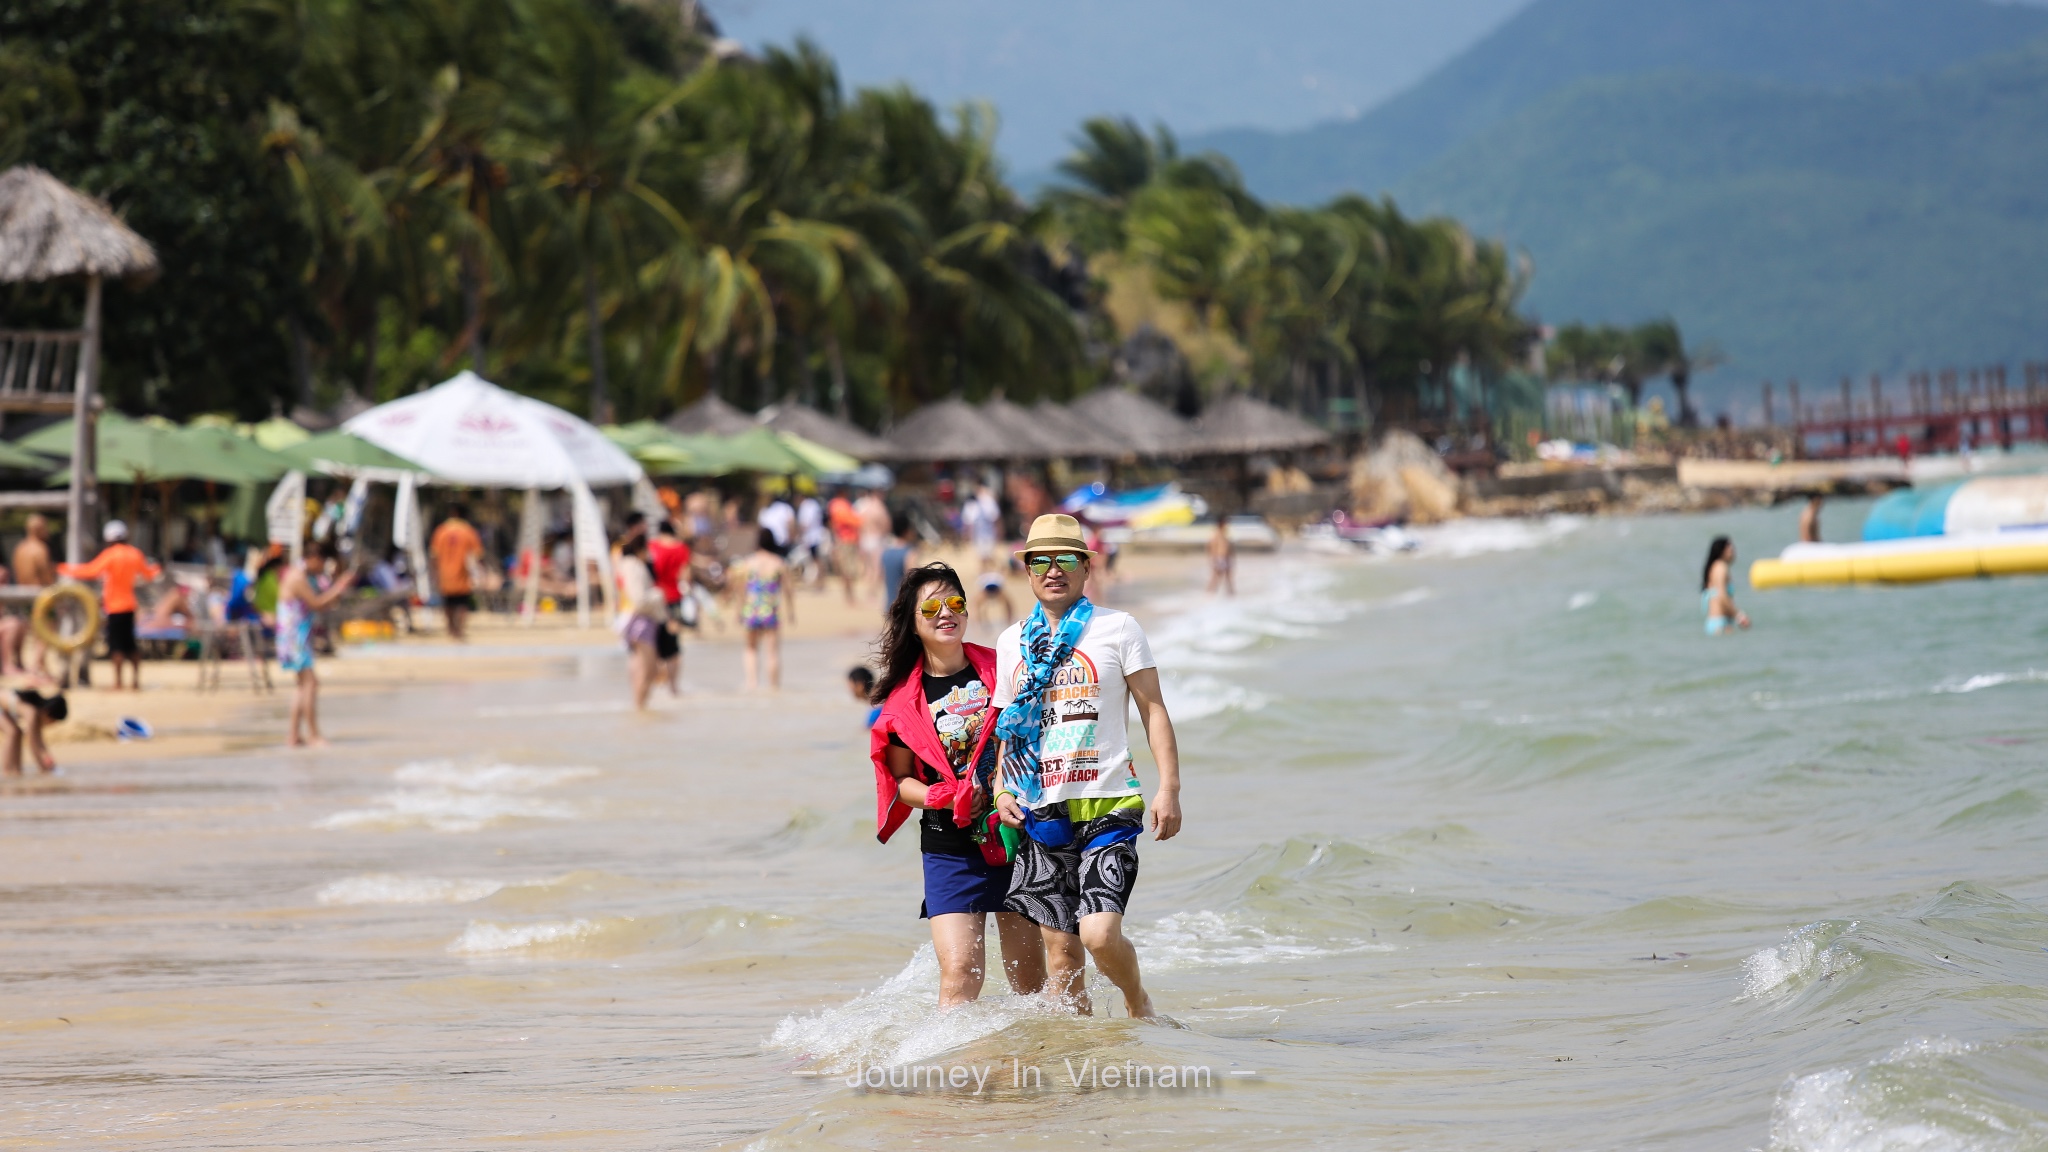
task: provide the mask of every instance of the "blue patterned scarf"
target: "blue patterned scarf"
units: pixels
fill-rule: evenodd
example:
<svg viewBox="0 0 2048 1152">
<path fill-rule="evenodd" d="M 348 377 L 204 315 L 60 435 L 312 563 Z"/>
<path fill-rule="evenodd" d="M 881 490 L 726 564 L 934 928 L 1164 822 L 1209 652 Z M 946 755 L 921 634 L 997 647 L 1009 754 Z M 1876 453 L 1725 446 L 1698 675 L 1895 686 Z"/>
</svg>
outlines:
<svg viewBox="0 0 2048 1152">
<path fill-rule="evenodd" d="M 1024 665 L 1012 703 L 1002 711 L 996 734 L 1006 743 L 1002 768 L 1005 785 L 1028 808 L 1037 807 L 1044 792 L 1040 781 L 1043 699 L 1058 669 L 1068 661 L 1092 618 L 1093 604 L 1084 596 L 1069 608 L 1056 632 L 1049 627 L 1043 605 L 1037 605 L 1022 625 L 1020 644 Z"/>
</svg>

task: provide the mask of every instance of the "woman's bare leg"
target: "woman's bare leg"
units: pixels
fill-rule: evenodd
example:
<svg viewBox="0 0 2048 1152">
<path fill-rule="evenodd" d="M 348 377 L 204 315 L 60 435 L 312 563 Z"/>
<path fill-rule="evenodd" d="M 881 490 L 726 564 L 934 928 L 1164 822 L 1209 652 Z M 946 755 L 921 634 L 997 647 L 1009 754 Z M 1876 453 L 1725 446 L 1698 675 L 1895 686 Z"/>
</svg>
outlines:
<svg viewBox="0 0 2048 1152">
<path fill-rule="evenodd" d="M 657 661 L 652 643 L 634 645 L 630 656 L 629 667 L 635 710 L 645 711 L 656 676 Z"/>
<path fill-rule="evenodd" d="M 977 999 L 984 984 L 986 960 L 985 913 L 953 913 L 933 916 L 930 920 L 935 950 L 940 968 L 940 1007 L 945 1010 Z"/>
<path fill-rule="evenodd" d="M 746 631 L 746 645 L 743 652 L 744 686 L 747 691 L 754 691 L 758 686 L 759 647 L 762 630 L 749 627 Z"/>
<path fill-rule="evenodd" d="M 765 642 L 766 650 L 766 678 L 767 686 L 772 689 L 780 689 L 780 631 L 778 627 L 763 630 L 766 634 Z"/>
</svg>

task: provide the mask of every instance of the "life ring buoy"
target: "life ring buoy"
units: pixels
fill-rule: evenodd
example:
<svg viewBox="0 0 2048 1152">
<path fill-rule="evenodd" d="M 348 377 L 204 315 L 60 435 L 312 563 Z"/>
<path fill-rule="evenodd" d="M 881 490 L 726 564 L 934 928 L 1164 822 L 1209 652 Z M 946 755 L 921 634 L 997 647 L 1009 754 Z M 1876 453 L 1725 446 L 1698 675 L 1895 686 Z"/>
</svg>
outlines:
<svg viewBox="0 0 2048 1152">
<path fill-rule="evenodd" d="M 56 652 L 65 655 L 87 648 L 97 637 L 101 622 L 101 612 L 97 597 L 82 584 L 67 583 L 48 587 L 38 594 L 33 604 L 30 619 L 31 630 L 40 641 Z M 68 634 L 60 629 L 59 613 L 65 601 L 73 603 L 83 623 L 77 630 Z"/>
</svg>

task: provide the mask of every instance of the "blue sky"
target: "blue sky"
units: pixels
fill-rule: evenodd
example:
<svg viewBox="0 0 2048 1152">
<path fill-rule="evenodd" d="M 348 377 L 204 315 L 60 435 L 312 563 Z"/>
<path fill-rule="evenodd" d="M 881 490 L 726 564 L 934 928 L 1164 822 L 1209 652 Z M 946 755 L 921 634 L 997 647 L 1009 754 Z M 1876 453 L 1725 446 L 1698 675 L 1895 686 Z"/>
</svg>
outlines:
<svg viewBox="0 0 2048 1152">
<path fill-rule="evenodd" d="M 1524 6 L 1529 0 L 1067 0 L 703 0 L 726 34 L 754 48 L 808 34 L 837 59 L 848 87 L 906 81 L 944 106 L 968 99 L 990 100 L 1002 116 L 1001 148 L 1012 170 L 1025 175 L 1048 168 L 1067 150 L 1066 139 L 1086 116 L 1109 113 L 1167 122 L 1183 135 L 1221 127 L 1291 128 L 1357 114 L 1411 84 Z"/>
</svg>

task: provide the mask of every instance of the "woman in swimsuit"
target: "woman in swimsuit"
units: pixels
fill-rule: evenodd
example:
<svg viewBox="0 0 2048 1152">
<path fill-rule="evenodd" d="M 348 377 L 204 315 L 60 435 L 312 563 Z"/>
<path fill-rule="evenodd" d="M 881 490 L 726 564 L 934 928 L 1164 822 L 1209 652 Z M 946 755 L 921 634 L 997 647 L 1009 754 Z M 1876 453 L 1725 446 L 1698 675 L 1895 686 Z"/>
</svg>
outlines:
<svg viewBox="0 0 2048 1152">
<path fill-rule="evenodd" d="M 740 567 L 739 573 L 744 579 L 742 618 L 746 635 L 746 648 L 744 652 L 745 688 L 753 691 L 759 684 L 764 647 L 766 683 L 769 688 L 779 688 L 780 667 L 779 632 L 782 611 L 786 608 L 789 622 L 795 624 L 795 604 L 787 567 L 777 550 L 777 542 L 772 531 L 763 527 L 758 533 L 756 550 Z"/>
<path fill-rule="evenodd" d="M 924 880 L 923 916 L 928 918 L 940 971 L 940 1007 L 949 1008 L 977 999 L 985 980 L 987 915 L 995 913 L 1009 985 L 1019 996 L 1039 992 L 1046 979 L 1042 933 L 1022 915 L 1002 911 L 1012 872 L 999 830 L 992 821 L 988 775 L 994 771 L 993 708 L 988 707 L 996 677 L 994 650 L 964 642 L 969 614 L 961 580 L 950 566 L 934 564 L 909 571 L 889 609 L 879 657 L 883 672 L 869 699 L 881 708 L 870 737 L 878 800 L 878 838 L 885 841 L 918 809 Z"/>
<path fill-rule="evenodd" d="M 660 659 L 657 649 L 658 635 L 666 622 L 666 603 L 655 582 L 647 560 L 649 545 L 644 534 L 626 539 L 619 560 L 619 574 L 625 601 L 625 612 L 618 627 L 628 650 L 630 683 L 635 710 L 645 711 L 653 684 L 660 678 Z"/>
<path fill-rule="evenodd" d="M 325 746 L 327 742 L 320 733 L 317 714 L 318 679 L 314 670 L 313 627 L 315 616 L 345 594 L 355 581 L 354 571 L 343 573 L 323 590 L 316 589 L 315 580 L 328 576 L 331 558 L 326 543 L 313 541 L 306 544 L 303 563 L 289 568 L 278 586 L 276 644 L 281 669 L 296 676 L 296 691 L 290 710 L 289 747 Z"/>
<path fill-rule="evenodd" d="M 1736 554 L 1734 546 L 1727 536 L 1719 536 L 1711 542 L 1703 577 L 1702 592 L 1702 606 L 1706 617 L 1705 628 L 1707 636 L 1716 636 L 1728 631 L 1731 625 L 1745 630 L 1750 627 L 1750 619 L 1735 605 L 1729 590 L 1730 577 Z"/>
</svg>

